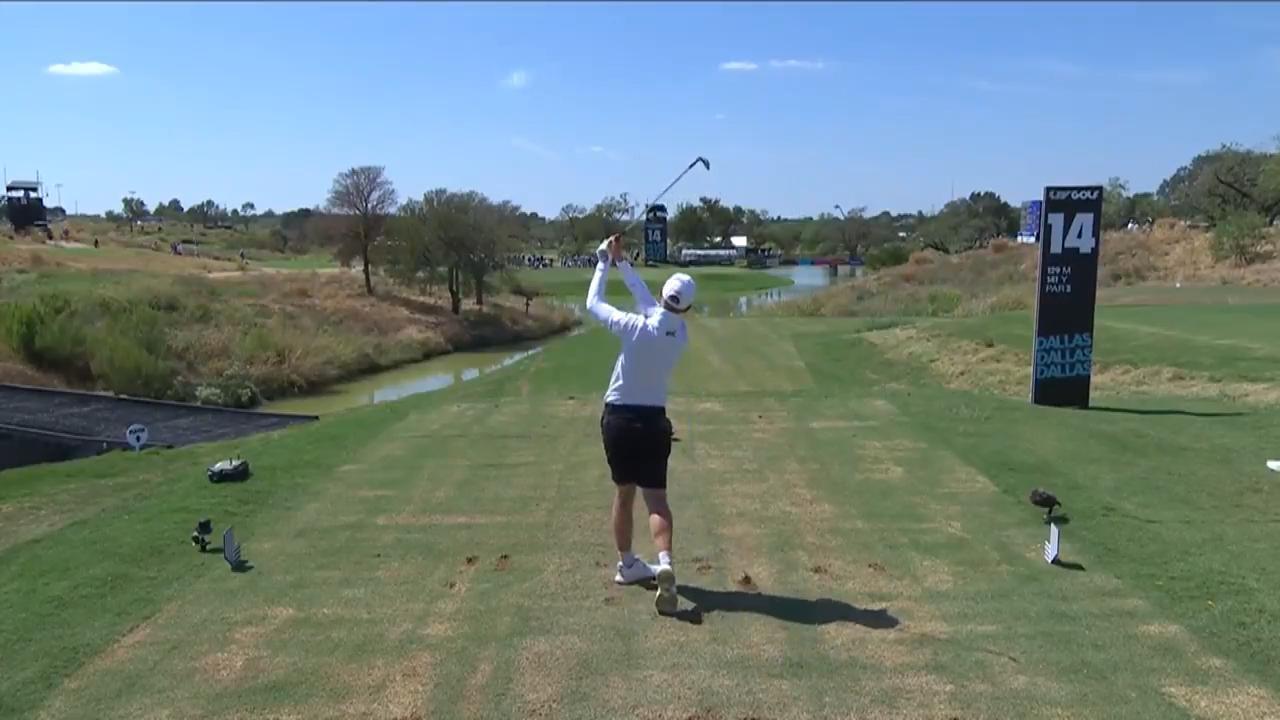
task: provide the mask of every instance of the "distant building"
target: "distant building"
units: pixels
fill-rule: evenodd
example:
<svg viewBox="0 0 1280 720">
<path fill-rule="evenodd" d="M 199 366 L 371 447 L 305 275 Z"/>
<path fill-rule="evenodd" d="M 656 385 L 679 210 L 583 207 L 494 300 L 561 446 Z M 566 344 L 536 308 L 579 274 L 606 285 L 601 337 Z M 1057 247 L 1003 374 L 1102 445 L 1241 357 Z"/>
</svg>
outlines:
<svg viewBox="0 0 1280 720">
<path fill-rule="evenodd" d="M 736 235 L 730 236 L 729 241 L 730 246 L 735 250 L 738 258 L 746 258 L 747 250 L 750 246 L 748 235 Z M 718 236 L 710 239 L 711 243 L 718 247 L 724 245 L 721 237 Z"/>
</svg>

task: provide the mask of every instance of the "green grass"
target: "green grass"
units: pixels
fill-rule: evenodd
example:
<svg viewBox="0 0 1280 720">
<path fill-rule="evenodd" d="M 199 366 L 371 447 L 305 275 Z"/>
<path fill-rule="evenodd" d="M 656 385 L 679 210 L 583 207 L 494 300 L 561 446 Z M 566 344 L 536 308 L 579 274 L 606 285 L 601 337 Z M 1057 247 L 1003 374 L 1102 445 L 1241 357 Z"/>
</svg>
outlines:
<svg viewBox="0 0 1280 720">
<path fill-rule="evenodd" d="M 1280 304 L 1255 303 L 1229 306 L 1193 305 L 1099 306 L 1095 319 L 1095 359 L 1102 362 L 1138 367 L 1161 366 L 1202 373 L 1214 379 L 1271 382 L 1280 381 L 1280 332 L 1276 332 L 1276 319 L 1280 317 Z M 938 325 L 947 333 L 966 339 L 980 342 L 987 340 L 1030 354 L 1034 321 L 1031 313 L 1009 313 L 986 317 L 959 320 Z"/>
<path fill-rule="evenodd" d="M 678 435 L 671 470 L 677 558 L 685 606 L 701 605 L 701 624 L 653 617 L 650 592 L 614 586 L 607 514 L 610 490 L 599 445 L 598 405 L 617 343 L 598 329 L 562 341 L 508 369 L 441 392 L 343 413 L 282 433 L 207 447 L 126 455 L 4 473 L 0 480 L 0 717 L 125 718 L 199 714 L 214 717 L 906 717 L 1126 718 L 1267 717 L 1279 712 L 1280 571 L 1273 560 L 1278 484 L 1261 466 L 1280 431 L 1280 412 L 1180 401 L 1179 410 L 1244 414 L 1204 415 L 1068 411 L 942 388 L 920 367 L 888 363 L 861 334 L 873 325 L 850 319 L 691 319 L 691 347 L 676 376 L 671 412 Z M 1045 529 L 1025 494 L 1034 485 L 1052 488 L 1065 502 L 1064 559 L 1084 565 L 1084 572 L 1047 567 L 1039 556 Z M 218 557 L 195 553 L 185 538 L 200 515 L 236 527 L 254 571 L 232 575 Z M 237 449 L 252 461 L 256 476 L 242 486 L 212 486 L 203 479 L 203 466 Z M 1241 341 L 1261 319 L 1205 308 L 1200 328 Z M 1142 324 L 1195 334 L 1184 308 L 1143 309 Z M 1168 409 L 1168 401 L 1119 402 L 1129 410 Z M 737 586 L 746 572 L 759 591 Z M 1209 346 L 1190 340 L 1188 355 Z"/>
<path fill-rule="evenodd" d="M 250 254 L 250 267 L 258 266 L 284 270 L 315 270 L 337 268 L 338 264 L 333 259 L 331 255 L 320 253 L 291 256 L 274 255 L 258 258 L 255 254 Z"/>
<path fill-rule="evenodd" d="M 656 295 L 664 282 L 673 272 L 686 272 L 696 280 L 699 304 L 791 284 L 790 280 L 760 271 L 726 267 L 637 267 L 636 271 Z M 522 281 L 550 296 L 562 299 L 584 299 L 593 271 L 589 269 L 551 268 L 540 270 L 520 270 L 518 276 Z M 623 301 L 629 298 L 618 271 L 611 268 L 607 297 L 612 301 Z"/>
<path fill-rule="evenodd" d="M 89 271 L 60 269 L 40 272 L 18 271 L 0 273 L 0 342 L 29 368 L 54 374 L 72 386 L 144 397 L 248 408 L 262 399 L 276 399 L 450 352 L 544 338 L 573 327 L 574 319 L 567 311 L 540 305 L 529 313 L 493 297 L 485 308 L 466 307 L 460 317 L 448 313 L 442 302 L 403 297 L 382 285 L 376 298 L 365 295 L 358 277 L 327 273 L 249 274 L 244 277 L 220 278 L 112 270 Z"/>
</svg>

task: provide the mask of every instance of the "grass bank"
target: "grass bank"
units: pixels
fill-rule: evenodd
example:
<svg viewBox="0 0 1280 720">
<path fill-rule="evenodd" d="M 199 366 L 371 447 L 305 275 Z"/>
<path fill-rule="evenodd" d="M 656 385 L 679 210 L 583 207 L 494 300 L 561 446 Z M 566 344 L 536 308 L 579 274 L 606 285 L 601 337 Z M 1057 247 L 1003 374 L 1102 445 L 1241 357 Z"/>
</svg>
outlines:
<svg viewBox="0 0 1280 720">
<path fill-rule="evenodd" d="M 0 256 L 3 252 L 5 242 L 36 248 L 68 247 L 94 250 L 94 240 L 99 243 L 98 249 L 112 252 L 135 251 L 168 258 L 171 265 L 188 269 L 197 262 L 221 264 L 223 269 L 236 269 L 241 251 L 245 251 L 250 268 L 263 267 L 298 269 L 313 269 L 337 267 L 330 251 L 315 247 L 290 247 L 286 252 L 273 237 L 271 231 L 276 226 L 276 222 L 254 221 L 246 228 L 241 225 L 230 228 L 209 228 L 185 222 L 169 222 L 130 232 L 128 224 L 118 225 L 101 219 L 78 217 L 54 224 L 54 244 L 45 244 L 43 236 L 35 232 L 19 239 L 7 226 L 0 230 Z M 174 257 L 168 249 L 171 241 L 187 244 L 188 255 Z M 159 262 L 145 255 L 133 255 L 135 263 L 140 260 L 153 264 Z M 198 251 L 198 258 L 190 254 Z"/>
<path fill-rule="evenodd" d="M 1023 399 L 941 384 L 926 364 L 894 359 L 867 336 L 872 322 L 843 319 L 693 318 L 690 348 L 673 381 L 672 499 L 676 509 L 676 556 L 684 612 L 680 620 L 655 618 L 650 591 L 614 586 L 607 518 L 610 488 L 598 441 L 599 397 L 618 343 L 598 328 L 567 339 L 506 369 L 435 393 L 341 413 L 319 423 L 214 446 L 109 456 L 0 474 L 0 717 L 111 718 L 176 717 L 196 708 L 209 717 L 762 718 L 1264 718 L 1280 716 L 1278 572 L 1274 557 L 1277 485 L 1260 463 L 1280 431 L 1277 410 L 1210 399 L 1116 396 L 1109 412 L 1037 409 Z M 1226 359 L 1213 341 L 1252 342 L 1249 321 L 1202 315 L 1197 324 L 1180 325 L 1180 308 L 1160 307 L 1139 324 L 1181 334 L 1115 328 L 1109 347 L 1130 337 L 1135 359 L 1203 355 L 1205 365 Z M 236 528 L 253 572 L 231 574 L 219 557 L 197 554 L 185 537 L 202 515 Z M 1025 500 L 1031 486 L 1049 487 L 1065 502 L 1064 558 L 1081 569 L 1049 568 L 1040 557 L 1044 514 Z M 205 463 L 233 449 L 252 459 L 256 476 L 240 486 L 210 485 L 200 474 Z M 1251 381 L 1247 366 L 1227 364 L 1223 380 Z"/>
<path fill-rule="evenodd" d="M 570 312 L 536 304 L 526 316 L 522 301 L 507 297 L 493 298 L 483 309 L 467 307 L 459 317 L 450 314 L 445 299 L 412 295 L 381 283 L 379 295 L 368 297 L 358 277 L 343 273 L 298 273 L 252 274 L 219 278 L 122 270 L 86 270 L 57 268 L 49 270 L 16 270 L 0 273 L 0 380 L 107 390 L 130 395 L 239 407 L 306 392 L 342 380 L 451 352 L 538 339 L 569 329 L 577 322 Z"/>
<path fill-rule="evenodd" d="M 778 315 L 844 317 L 972 317 L 1034 308 L 1039 247 L 996 240 L 986 248 L 949 256 L 932 251 L 915 251 L 906 264 L 878 271 L 864 278 L 797 300 L 778 304 L 765 312 Z M 1240 268 L 1228 262 L 1215 262 L 1211 250 L 1211 236 L 1201 231 L 1164 225 L 1150 232 L 1113 231 L 1104 235 L 1099 270 L 1099 292 L 1123 295 L 1128 290 L 1149 285 L 1181 285 L 1254 289 L 1280 286 L 1280 260 Z"/>
</svg>

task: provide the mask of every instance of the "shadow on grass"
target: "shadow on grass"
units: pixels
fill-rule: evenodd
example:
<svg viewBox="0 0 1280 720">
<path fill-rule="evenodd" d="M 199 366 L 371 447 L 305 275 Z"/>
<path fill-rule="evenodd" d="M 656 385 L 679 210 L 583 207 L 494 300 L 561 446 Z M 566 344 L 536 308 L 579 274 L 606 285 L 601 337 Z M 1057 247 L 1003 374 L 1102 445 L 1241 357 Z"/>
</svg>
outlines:
<svg viewBox="0 0 1280 720">
<path fill-rule="evenodd" d="M 1084 572 L 1087 569 L 1082 564 L 1074 562 L 1070 562 L 1059 559 L 1054 562 L 1053 566 L 1068 570 Z"/>
<path fill-rule="evenodd" d="M 1182 416 L 1202 418 L 1237 417 L 1247 415 L 1243 412 L 1203 412 L 1174 409 L 1149 409 L 1121 408 L 1102 406 L 1089 406 L 1088 411 L 1147 416 Z"/>
<path fill-rule="evenodd" d="M 1070 524 L 1071 520 L 1068 514 L 1055 514 L 1045 518 L 1043 523 L 1047 525 L 1052 523 L 1060 526 L 1064 526 Z"/>
<path fill-rule="evenodd" d="M 872 629 L 890 629 L 898 626 L 900 621 L 885 609 L 863 609 L 842 601 L 826 598 L 815 600 L 757 592 L 710 590 L 691 585 L 679 586 L 677 593 L 694 604 L 694 608 L 676 613 L 675 618 L 700 625 L 703 616 L 716 612 L 744 612 L 764 615 L 787 622 L 808 625 L 824 625 L 839 622 L 850 622 Z"/>
</svg>

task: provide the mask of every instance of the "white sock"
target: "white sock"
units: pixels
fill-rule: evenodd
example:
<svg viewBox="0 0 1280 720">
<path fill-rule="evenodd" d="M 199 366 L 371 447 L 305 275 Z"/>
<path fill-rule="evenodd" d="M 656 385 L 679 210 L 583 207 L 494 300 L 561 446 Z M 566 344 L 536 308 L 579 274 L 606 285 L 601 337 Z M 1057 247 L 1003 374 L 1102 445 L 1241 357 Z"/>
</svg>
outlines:
<svg viewBox="0 0 1280 720">
<path fill-rule="evenodd" d="M 664 566 L 671 566 L 672 563 L 670 553 L 665 551 L 658 552 L 659 565 Z"/>
<path fill-rule="evenodd" d="M 634 564 L 637 559 L 635 555 L 631 552 L 626 552 L 623 556 L 622 563 L 625 567 L 629 567 Z"/>
</svg>

